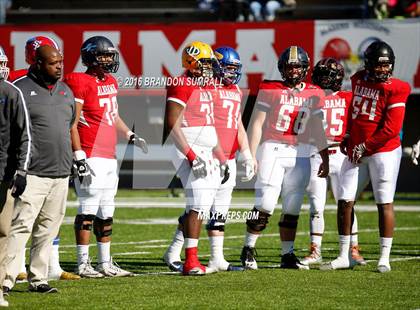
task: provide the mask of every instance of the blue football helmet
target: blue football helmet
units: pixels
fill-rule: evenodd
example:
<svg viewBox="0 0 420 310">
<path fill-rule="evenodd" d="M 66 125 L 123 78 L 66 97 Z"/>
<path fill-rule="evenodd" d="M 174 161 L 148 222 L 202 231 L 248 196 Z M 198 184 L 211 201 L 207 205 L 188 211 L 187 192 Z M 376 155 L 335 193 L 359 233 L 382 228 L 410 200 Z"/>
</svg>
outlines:
<svg viewBox="0 0 420 310">
<path fill-rule="evenodd" d="M 222 80 L 223 84 L 227 85 L 236 84 L 238 83 L 240 79 L 242 74 L 241 72 L 242 66 L 239 55 L 233 48 L 226 46 L 215 49 L 215 55 L 219 62 L 219 66 L 215 70 L 216 76 Z"/>
</svg>

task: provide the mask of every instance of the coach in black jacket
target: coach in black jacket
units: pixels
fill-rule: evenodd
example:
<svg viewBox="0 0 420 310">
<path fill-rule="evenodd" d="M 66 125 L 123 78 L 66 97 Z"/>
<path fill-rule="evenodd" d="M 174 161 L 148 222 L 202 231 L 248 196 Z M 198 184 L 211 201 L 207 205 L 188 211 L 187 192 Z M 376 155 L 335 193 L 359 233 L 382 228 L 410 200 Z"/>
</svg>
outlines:
<svg viewBox="0 0 420 310">
<path fill-rule="evenodd" d="M 48 272 L 48 262 L 53 240 L 56 236 L 65 214 L 69 178 L 72 162 L 72 151 L 70 135 L 70 129 L 74 121 L 75 113 L 74 98 L 72 92 L 64 82 L 59 81 L 62 73 L 62 57 L 59 51 L 50 46 L 42 46 L 36 50 L 37 63 L 29 69 L 28 75 L 15 81 L 15 85 L 21 89 L 28 106 L 32 129 L 32 156 L 27 175 L 27 186 L 25 192 L 16 200 L 12 225 L 8 242 L 6 277 L 3 286 L 5 290 L 10 290 L 13 286 L 21 264 L 22 252 L 28 239 L 32 234 L 31 254 L 28 278 L 30 291 L 43 293 L 58 292 L 55 288 L 50 287 L 47 282 Z"/>
<path fill-rule="evenodd" d="M 11 224 L 13 211 L 13 200 L 12 196 L 17 197 L 22 194 L 25 189 L 26 183 L 26 172 L 29 163 L 30 137 L 28 114 L 23 97 L 19 89 L 12 84 L 6 81 L 9 70 L 7 66 L 7 58 L 0 46 L 0 152 L 0 283 L 3 282 L 5 275 L 5 260 L 7 239 Z M 7 306 L 8 302 L 3 299 L 3 294 L 1 290 L 0 295 L 0 306 Z M 11 184 L 14 184 L 12 190 L 9 189 Z"/>
</svg>

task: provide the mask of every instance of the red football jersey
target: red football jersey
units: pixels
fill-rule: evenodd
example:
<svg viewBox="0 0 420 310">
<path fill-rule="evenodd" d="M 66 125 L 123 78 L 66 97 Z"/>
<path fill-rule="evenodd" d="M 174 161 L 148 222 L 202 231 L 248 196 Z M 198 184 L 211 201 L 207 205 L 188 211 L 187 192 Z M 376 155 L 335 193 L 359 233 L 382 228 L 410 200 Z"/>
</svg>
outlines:
<svg viewBox="0 0 420 310">
<path fill-rule="evenodd" d="M 197 85 L 195 80 L 184 75 L 178 79 L 178 85 L 168 87 L 167 92 L 167 102 L 170 101 L 180 104 L 184 107 L 181 128 L 190 146 L 195 145 L 199 145 L 209 147 L 214 147 L 217 143 L 217 136 L 214 124 L 214 97 L 215 85 L 201 86 Z"/>
<path fill-rule="evenodd" d="M 238 130 L 241 119 L 241 109 L 242 93 L 238 86 L 232 84 L 232 85 L 220 87 L 216 90 L 214 107 L 215 115 L 215 126 L 219 142 L 227 158 L 231 159 L 235 158 L 235 154 L 239 147 L 238 140 Z"/>
<path fill-rule="evenodd" d="M 351 104 L 352 94 L 350 91 L 337 91 L 339 92 L 328 93 L 324 98 L 324 102 L 322 111 L 324 115 L 323 122 L 324 120 L 324 127 L 327 138 L 330 144 L 340 142 L 342 141 L 346 133 L 348 120 L 348 114 L 349 108 Z"/>
<path fill-rule="evenodd" d="M 351 157 L 353 147 L 364 142 L 367 149 L 365 155 L 369 155 L 381 152 L 387 152 L 393 150 L 401 145 L 399 134 L 402 128 L 405 110 L 405 104 L 410 92 L 410 87 L 408 83 L 395 78 L 390 78 L 387 82 L 379 83 L 375 83 L 367 81 L 366 76 L 366 72 L 362 70 L 353 75 L 351 79 L 353 96 L 352 100 L 351 113 L 350 138 L 348 152 Z"/>
<path fill-rule="evenodd" d="M 15 80 L 19 78 L 27 75 L 28 71 L 28 69 L 18 69 L 20 70 L 15 70 L 10 72 L 9 75 L 8 79 L 10 82 L 14 82 Z"/>
<path fill-rule="evenodd" d="M 261 110 L 267 112 L 266 120 L 264 125 L 263 134 L 263 140 L 274 140 L 290 144 L 295 144 L 299 142 L 307 142 L 307 138 L 306 125 L 311 115 L 322 113 L 323 101 L 323 91 L 317 86 L 307 83 L 302 82 L 298 88 L 291 89 L 280 81 L 271 81 L 265 80 L 260 85 L 257 99 L 256 108 Z"/>
<path fill-rule="evenodd" d="M 102 81 L 93 76 L 83 73 L 71 73 L 65 76 L 64 81 L 73 90 L 75 101 L 83 105 L 78 126 L 78 130 L 82 148 L 86 153 L 88 157 L 115 158 L 115 149 L 117 141 L 117 131 L 115 121 L 118 115 L 117 93 L 118 85 L 114 77 L 109 74 L 105 74 L 105 80 Z"/>
</svg>

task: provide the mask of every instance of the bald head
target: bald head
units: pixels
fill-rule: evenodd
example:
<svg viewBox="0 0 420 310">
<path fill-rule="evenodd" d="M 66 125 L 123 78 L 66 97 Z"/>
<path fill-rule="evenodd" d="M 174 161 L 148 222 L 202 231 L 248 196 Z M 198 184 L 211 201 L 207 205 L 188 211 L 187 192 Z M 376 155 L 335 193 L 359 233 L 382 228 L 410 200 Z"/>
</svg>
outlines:
<svg viewBox="0 0 420 310">
<path fill-rule="evenodd" d="M 49 46 L 40 46 L 36 51 L 36 64 L 37 68 L 44 77 L 45 81 L 49 81 L 54 82 L 61 78 L 62 70 L 62 64 L 63 58 L 61 54 L 55 47 Z"/>
</svg>

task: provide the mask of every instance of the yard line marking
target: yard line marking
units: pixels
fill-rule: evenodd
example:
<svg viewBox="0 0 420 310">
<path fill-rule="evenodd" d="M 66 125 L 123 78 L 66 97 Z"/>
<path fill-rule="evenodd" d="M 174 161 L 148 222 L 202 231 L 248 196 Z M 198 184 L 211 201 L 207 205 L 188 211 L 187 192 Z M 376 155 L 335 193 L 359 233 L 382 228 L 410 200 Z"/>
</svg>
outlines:
<svg viewBox="0 0 420 310">
<path fill-rule="evenodd" d="M 151 252 L 145 252 L 139 251 L 141 252 L 127 252 L 117 253 L 113 253 L 113 256 L 123 256 L 136 255 L 140 255 L 151 254 Z"/>
<path fill-rule="evenodd" d="M 185 209 L 185 202 L 181 202 L 177 201 L 176 202 L 156 201 L 146 201 L 131 199 L 133 200 L 122 199 L 115 201 L 115 206 L 121 208 L 139 209 L 158 208 L 181 209 Z M 244 209 L 251 210 L 254 206 L 254 198 L 249 198 L 249 201 L 243 202 L 232 202 L 231 209 Z M 414 212 L 420 212 L 420 206 L 410 205 L 398 205 L 393 207 L 395 211 Z M 376 205 L 360 205 L 356 204 L 355 208 L 357 211 L 368 212 L 377 212 Z M 72 208 L 76 208 L 80 205 L 77 201 L 67 201 L 67 207 Z M 337 206 L 334 204 L 328 204 L 325 206 L 325 210 L 336 210 Z M 303 210 L 309 210 L 309 204 L 303 204 L 302 207 Z M 275 209 L 281 209 L 281 204 L 277 204 Z"/>
</svg>

